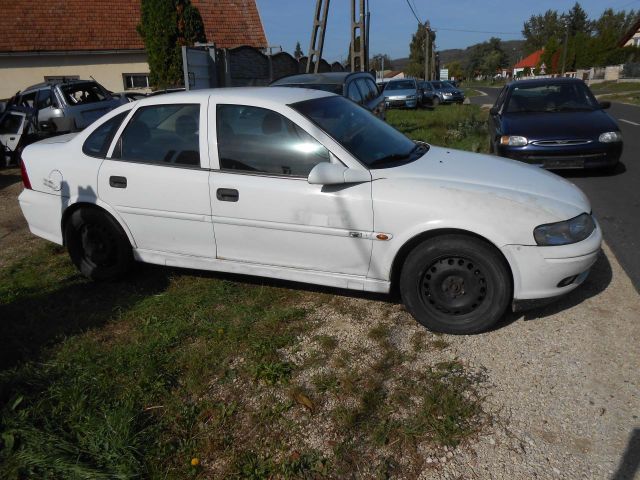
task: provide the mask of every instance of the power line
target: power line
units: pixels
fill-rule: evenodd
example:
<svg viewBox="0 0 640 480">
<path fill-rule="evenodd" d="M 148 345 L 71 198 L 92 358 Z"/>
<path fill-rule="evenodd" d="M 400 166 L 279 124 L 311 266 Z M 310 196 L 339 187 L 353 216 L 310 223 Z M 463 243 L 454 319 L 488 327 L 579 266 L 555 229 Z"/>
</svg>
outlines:
<svg viewBox="0 0 640 480">
<path fill-rule="evenodd" d="M 452 31 L 470 33 L 479 33 L 490 34 L 511 35 L 522 35 L 522 33 L 520 32 L 501 32 L 489 31 L 467 30 L 462 29 L 444 28 L 433 28 L 433 30 L 438 31 L 438 30 L 445 31 Z"/>
<path fill-rule="evenodd" d="M 418 17 L 421 17 L 420 13 L 416 5 L 415 0 L 411 0 L 411 2 Z"/>
<path fill-rule="evenodd" d="M 420 25 L 422 23 L 415 11 L 409 0 L 406 0 L 406 2 L 414 16 Z"/>
</svg>

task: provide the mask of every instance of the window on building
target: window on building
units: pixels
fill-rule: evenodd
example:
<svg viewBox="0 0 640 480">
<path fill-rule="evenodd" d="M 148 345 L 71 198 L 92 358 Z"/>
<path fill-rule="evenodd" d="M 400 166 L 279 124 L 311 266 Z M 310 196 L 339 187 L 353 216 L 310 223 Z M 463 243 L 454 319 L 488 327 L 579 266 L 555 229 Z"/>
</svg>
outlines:
<svg viewBox="0 0 640 480">
<path fill-rule="evenodd" d="M 135 89 L 149 88 L 149 74 L 123 74 L 124 90 Z"/>
</svg>

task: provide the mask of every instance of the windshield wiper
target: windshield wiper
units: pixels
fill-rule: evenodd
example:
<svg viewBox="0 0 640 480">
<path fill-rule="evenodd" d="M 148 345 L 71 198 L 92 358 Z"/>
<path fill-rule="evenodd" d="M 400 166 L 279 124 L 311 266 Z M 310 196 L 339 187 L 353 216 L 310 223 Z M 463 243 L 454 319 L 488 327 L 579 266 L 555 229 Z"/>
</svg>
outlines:
<svg viewBox="0 0 640 480">
<path fill-rule="evenodd" d="M 370 167 L 383 164 L 406 160 L 409 159 L 416 153 L 424 152 L 428 151 L 428 146 L 424 144 L 416 144 L 408 153 L 404 154 L 394 153 L 373 161 L 369 166 Z"/>
</svg>

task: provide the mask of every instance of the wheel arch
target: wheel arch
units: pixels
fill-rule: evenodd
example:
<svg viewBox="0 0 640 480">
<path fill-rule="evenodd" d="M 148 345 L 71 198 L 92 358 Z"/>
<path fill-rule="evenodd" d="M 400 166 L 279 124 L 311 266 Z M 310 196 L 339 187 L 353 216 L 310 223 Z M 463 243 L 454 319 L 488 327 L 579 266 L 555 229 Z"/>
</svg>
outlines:
<svg viewBox="0 0 640 480">
<path fill-rule="evenodd" d="M 391 291 L 397 294 L 398 290 L 400 275 L 404 261 L 412 250 L 423 242 L 440 236 L 454 234 L 467 236 L 481 241 L 492 248 L 499 256 L 508 270 L 511 284 L 512 295 L 514 291 L 516 279 L 514 270 L 510 262 L 501 250 L 497 245 L 481 235 L 467 230 L 455 228 L 444 228 L 425 231 L 414 236 L 408 240 L 400 247 L 393 260 L 390 273 Z"/>
<path fill-rule="evenodd" d="M 60 227 L 62 233 L 63 243 L 66 247 L 66 240 L 64 235 L 66 223 L 71 215 L 76 211 L 83 208 L 91 208 L 102 212 L 112 218 L 123 231 L 127 237 L 132 247 L 135 248 L 136 246 L 134 239 L 126 225 L 115 211 L 107 205 L 102 203 L 94 203 L 83 201 L 78 201 L 68 206 L 64 211 L 62 215 Z"/>
</svg>

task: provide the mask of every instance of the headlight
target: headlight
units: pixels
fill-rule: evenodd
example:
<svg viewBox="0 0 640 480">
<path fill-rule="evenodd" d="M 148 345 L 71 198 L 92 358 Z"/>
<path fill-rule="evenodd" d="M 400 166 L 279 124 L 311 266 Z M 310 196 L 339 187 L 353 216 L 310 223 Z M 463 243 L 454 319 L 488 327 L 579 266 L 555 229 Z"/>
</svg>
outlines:
<svg viewBox="0 0 640 480">
<path fill-rule="evenodd" d="M 579 242 L 589 237 L 595 228 L 595 223 L 591 215 L 584 213 L 569 220 L 555 223 L 540 225 L 534 229 L 534 237 L 537 244 L 541 246 L 552 246 L 565 245 Z"/>
<path fill-rule="evenodd" d="M 527 145 L 528 141 L 526 137 L 520 136 L 502 136 L 500 139 L 500 144 L 502 145 L 515 146 L 523 146 Z"/>
<path fill-rule="evenodd" d="M 414 95 L 409 95 L 405 98 L 408 100 L 411 100 L 416 98 L 416 96 Z"/>
<path fill-rule="evenodd" d="M 606 132 L 600 135 L 599 138 L 599 142 L 604 143 L 622 142 L 622 135 L 620 132 L 614 131 L 612 132 Z"/>
<path fill-rule="evenodd" d="M 452 96 L 452 93 L 446 92 L 444 92 L 443 95 L 446 96 Z"/>
</svg>

